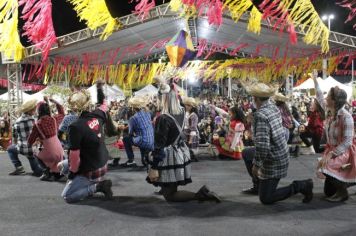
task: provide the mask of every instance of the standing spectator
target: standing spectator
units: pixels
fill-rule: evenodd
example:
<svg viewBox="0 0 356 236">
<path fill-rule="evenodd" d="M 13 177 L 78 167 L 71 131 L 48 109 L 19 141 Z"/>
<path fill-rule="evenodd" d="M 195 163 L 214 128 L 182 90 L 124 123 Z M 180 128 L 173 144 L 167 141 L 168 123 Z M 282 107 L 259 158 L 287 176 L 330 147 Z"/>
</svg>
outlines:
<svg viewBox="0 0 356 236">
<path fill-rule="evenodd" d="M 15 168 L 15 170 L 8 175 L 21 175 L 25 174 L 25 171 L 20 160 L 19 161 L 18 155 L 19 153 L 27 157 L 29 161 L 34 176 L 40 177 L 43 171 L 38 162 L 35 158 L 33 154 L 33 149 L 28 143 L 28 138 L 30 134 L 35 123 L 34 115 L 36 112 L 36 108 L 37 100 L 33 99 L 26 102 L 21 106 L 21 110 L 22 114 L 20 118 L 18 118 L 13 126 L 12 133 L 13 138 L 14 142 L 7 150 L 9 157 Z"/>
<path fill-rule="evenodd" d="M 186 113 L 184 125 L 184 133 L 186 136 L 189 149 L 191 157 L 191 160 L 196 160 L 195 154 L 193 152 L 197 150 L 199 143 L 199 138 L 198 123 L 197 108 L 196 110 L 197 104 L 195 100 L 196 99 L 189 97 L 187 97 L 183 99 L 183 104 L 185 105 Z"/>
<path fill-rule="evenodd" d="M 282 94 L 281 93 L 277 93 L 276 95 L 275 93 L 274 100 L 276 101 L 276 105 L 278 108 L 281 114 L 282 118 L 282 122 L 285 132 L 285 137 L 287 141 L 288 142 L 290 134 L 290 130 L 293 128 L 292 117 L 292 116 L 290 112 L 286 103 L 288 100 L 288 98 Z"/>
<path fill-rule="evenodd" d="M 0 120 L 0 145 L 3 150 L 7 150 L 11 142 L 11 133 L 10 124 L 8 120 L 3 118 L 3 119 Z"/>
</svg>

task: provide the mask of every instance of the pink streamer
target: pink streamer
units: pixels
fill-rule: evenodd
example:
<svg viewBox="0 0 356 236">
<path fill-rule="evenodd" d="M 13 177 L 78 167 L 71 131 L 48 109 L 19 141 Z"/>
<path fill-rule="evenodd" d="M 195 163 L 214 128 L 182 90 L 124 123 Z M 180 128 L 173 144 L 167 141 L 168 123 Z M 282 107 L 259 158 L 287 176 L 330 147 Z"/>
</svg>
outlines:
<svg viewBox="0 0 356 236">
<path fill-rule="evenodd" d="M 356 16 L 356 0 L 338 0 L 337 4 L 341 6 L 341 7 L 348 8 L 350 11 L 350 13 L 345 23 L 352 21 Z M 355 25 L 354 23 L 353 28 L 356 29 L 356 24 Z"/>
<path fill-rule="evenodd" d="M 52 4 L 51 0 L 20 0 L 19 4 L 24 6 L 22 19 L 26 21 L 23 28 L 25 32 L 24 31 L 23 35 L 28 37 L 31 42 L 42 52 L 42 64 L 47 60 L 49 52 L 53 44 L 55 44 L 57 41 L 53 25 L 52 16 Z"/>
<path fill-rule="evenodd" d="M 212 0 L 209 5 L 208 12 L 207 10 L 208 21 L 210 25 L 215 25 L 220 26 L 222 23 L 223 5 L 221 1 L 222 0 Z"/>
<path fill-rule="evenodd" d="M 133 11 L 133 13 L 137 14 L 140 19 L 143 20 L 147 17 L 151 9 L 155 7 L 156 6 L 155 1 L 156 0 L 136 0 L 136 2 L 140 2 L 135 6 L 135 11 Z M 135 0 L 130 0 L 130 4 L 131 3 Z"/>
</svg>

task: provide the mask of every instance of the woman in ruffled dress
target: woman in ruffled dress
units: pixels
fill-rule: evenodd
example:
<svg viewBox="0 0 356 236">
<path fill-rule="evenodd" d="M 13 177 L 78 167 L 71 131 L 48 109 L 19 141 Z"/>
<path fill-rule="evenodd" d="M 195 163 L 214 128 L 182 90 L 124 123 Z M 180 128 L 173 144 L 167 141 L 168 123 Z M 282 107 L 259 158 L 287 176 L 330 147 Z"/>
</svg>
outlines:
<svg viewBox="0 0 356 236">
<path fill-rule="evenodd" d="M 177 90 L 175 84 L 172 83 L 171 86 L 164 84 L 160 85 L 160 93 L 162 94 L 161 103 L 162 113 L 157 119 L 155 124 L 154 137 L 155 142 L 152 154 L 152 160 L 150 160 L 150 167 L 148 174 L 147 181 L 155 186 L 161 186 L 161 192 L 166 200 L 170 202 L 184 202 L 196 200 L 201 201 L 213 201 L 220 202 L 220 198 L 215 193 L 210 191 L 204 184 L 197 193 L 184 190 L 178 190 L 178 186 L 183 186 L 192 182 L 191 177 L 191 169 L 189 149 L 186 146 L 182 129 L 185 111 L 180 105 L 179 99 L 177 95 Z"/>
<path fill-rule="evenodd" d="M 54 175 L 55 179 L 59 179 L 61 176 L 57 167 L 57 164 L 63 160 L 64 155 L 64 151 L 60 141 L 57 135 L 58 133 L 58 128 L 62 121 L 65 115 L 63 106 L 56 101 L 52 99 L 48 100 L 46 96 L 44 101 L 40 102 L 37 107 L 38 117 L 38 121 L 36 122 L 28 139 L 28 143 L 31 147 L 38 139 L 42 143 L 43 149 L 38 153 L 37 158 L 45 165 L 46 169 L 43 174 L 39 179 L 43 181 L 48 181 L 52 180 L 52 175 Z M 59 113 L 55 115 L 51 115 L 51 110 L 49 105 L 49 101 L 55 104 L 58 112 Z"/>
<path fill-rule="evenodd" d="M 227 134 L 223 137 L 219 137 L 217 140 L 215 137 L 213 142 L 217 149 L 219 153 L 219 157 L 223 159 L 227 158 L 231 159 L 238 160 L 242 159 L 242 151 L 244 147 L 243 142 L 243 133 L 245 129 L 244 123 L 245 117 L 244 113 L 241 108 L 235 106 L 229 109 L 229 112 L 226 112 L 222 109 L 215 107 L 214 108 L 219 114 L 229 120 L 228 129 Z"/>
<path fill-rule="evenodd" d="M 199 136 L 198 123 L 197 106 L 198 105 L 194 98 L 189 97 L 185 97 L 182 99 L 185 107 L 186 112 L 184 126 L 184 132 L 189 149 L 191 157 L 191 160 L 196 160 L 195 154 L 193 153 L 198 149 L 199 141 Z"/>
<path fill-rule="evenodd" d="M 326 107 L 331 113 L 331 117 L 327 119 L 325 127 L 327 144 L 323 156 L 319 162 L 320 177 L 325 177 L 324 192 L 327 197 L 326 200 L 333 202 L 339 202 L 346 201 L 349 197 L 347 189 L 349 186 L 356 183 L 356 154 L 355 145 L 353 145 L 354 131 L 354 123 L 351 115 L 344 107 L 347 101 L 347 95 L 345 91 L 337 87 L 331 88 L 325 100 L 324 99 L 323 94 L 316 79 L 317 75 L 316 71 L 312 75 L 317 93 L 317 98 L 320 105 L 326 110 Z"/>
</svg>

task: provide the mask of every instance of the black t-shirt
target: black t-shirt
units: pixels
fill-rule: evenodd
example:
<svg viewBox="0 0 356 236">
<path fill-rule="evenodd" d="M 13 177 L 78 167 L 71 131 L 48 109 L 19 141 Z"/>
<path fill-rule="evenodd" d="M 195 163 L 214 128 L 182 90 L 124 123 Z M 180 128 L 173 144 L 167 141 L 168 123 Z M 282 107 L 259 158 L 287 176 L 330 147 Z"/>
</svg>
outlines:
<svg viewBox="0 0 356 236">
<path fill-rule="evenodd" d="M 103 132 L 103 127 L 106 122 L 106 114 L 98 109 L 92 112 L 83 112 L 77 121 L 73 122 L 69 127 L 69 137 L 70 145 L 69 150 L 80 150 L 80 164 L 78 172 L 82 174 L 86 173 L 90 171 L 94 171 L 102 167 L 107 164 L 108 158 L 108 152 L 105 145 L 104 138 L 105 140 L 105 135 Z"/>
</svg>

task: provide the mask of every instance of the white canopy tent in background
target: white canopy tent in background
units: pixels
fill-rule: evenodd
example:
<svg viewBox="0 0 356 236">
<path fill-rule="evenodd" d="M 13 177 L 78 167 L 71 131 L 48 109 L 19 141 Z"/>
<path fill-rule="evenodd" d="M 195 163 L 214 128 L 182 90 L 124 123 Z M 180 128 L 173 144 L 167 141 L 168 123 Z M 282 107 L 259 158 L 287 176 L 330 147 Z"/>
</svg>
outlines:
<svg viewBox="0 0 356 236">
<path fill-rule="evenodd" d="M 125 99 L 125 96 L 123 91 L 118 87 L 117 86 L 115 87 L 114 88 L 106 84 L 105 84 L 103 88 L 105 94 L 108 101 L 108 102 L 120 100 Z M 91 96 L 91 102 L 93 103 L 97 103 L 97 90 L 96 85 L 94 85 L 87 89 Z"/>
<path fill-rule="evenodd" d="M 323 93 L 327 93 L 333 87 L 337 86 L 340 88 L 345 90 L 347 94 L 348 99 L 350 99 L 352 96 L 352 86 L 346 85 L 339 82 L 330 76 L 327 79 L 323 80 L 322 78 L 318 77 L 317 80 L 321 89 Z M 314 83 L 312 79 L 313 78 L 310 78 L 304 82 L 300 85 L 296 87 L 293 88 L 293 91 L 299 91 L 303 90 L 314 89 Z"/>
<path fill-rule="evenodd" d="M 8 92 L 5 93 L 0 96 L 0 100 L 7 101 L 8 99 Z M 28 100 L 31 95 L 28 94 L 24 92 L 22 92 L 22 96 L 24 101 Z"/>
<path fill-rule="evenodd" d="M 32 99 L 37 99 L 39 101 L 43 101 L 44 96 L 48 96 L 48 94 L 46 94 L 46 90 L 49 88 L 47 86 L 46 88 L 34 94 L 30 95 L 27 99 L 23 98 L 23 101 L 26 101 Z M 61 96 L 57 95 L 54 95 L 50 97 L 54 98 L 53 99 L 62 104 L 64 103 L 63 98 L 62 100 Z"/>
<path fill-rule="evenodd" d="M 158 89 L 152 85 L 150 85 L 152 84 L 148 85 L 140 90 L 134 93 L 134 96 L 154 96 L 158 94 Z"/>
</svg>

